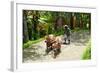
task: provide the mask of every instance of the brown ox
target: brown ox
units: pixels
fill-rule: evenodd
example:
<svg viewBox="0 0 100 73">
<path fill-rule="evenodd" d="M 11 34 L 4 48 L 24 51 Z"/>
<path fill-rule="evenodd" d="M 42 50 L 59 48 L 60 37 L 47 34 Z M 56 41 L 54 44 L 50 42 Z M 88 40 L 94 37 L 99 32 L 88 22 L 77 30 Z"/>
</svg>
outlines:
<svg viewBox="0 0 100 73">
<path fill-rule="evenodd" d="M 46 47 L 46 54 L 48 54 L 51 50 L 53 53 L 53 58 L 57 58 L 55 57 L 61 52 L 60 48 L 61 50 L 61 44 L 59 39 L 60 38 L 53 35 L 49 35 L 47 36 L 46 37 L 46 41 L 45 39 L 47 49 Z"/>
</svg>

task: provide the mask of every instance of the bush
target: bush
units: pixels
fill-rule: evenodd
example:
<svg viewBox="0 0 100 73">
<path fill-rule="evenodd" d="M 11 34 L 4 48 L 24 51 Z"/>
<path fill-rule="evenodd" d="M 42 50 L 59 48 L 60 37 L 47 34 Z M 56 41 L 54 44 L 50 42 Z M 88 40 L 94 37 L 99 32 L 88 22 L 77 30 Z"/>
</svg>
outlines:
<svg viewBox="0 0 100 73">
<path fill-rule="evenodd" d="M 88 46 L 86 48 L 85 52 L 83 54 L 82 59 L 84 60 L 91 59 L 91 43 L 89 42 Z"/>
<path fill-rule="evenodd" d="M 39 42 L 43 40 L 45 38 L 43 38 L 36 40 L 32 41 L 28 41 L 28 42 L 23 44 L 23 49 L 27 48 L 31 45 Z"/>
</svg>

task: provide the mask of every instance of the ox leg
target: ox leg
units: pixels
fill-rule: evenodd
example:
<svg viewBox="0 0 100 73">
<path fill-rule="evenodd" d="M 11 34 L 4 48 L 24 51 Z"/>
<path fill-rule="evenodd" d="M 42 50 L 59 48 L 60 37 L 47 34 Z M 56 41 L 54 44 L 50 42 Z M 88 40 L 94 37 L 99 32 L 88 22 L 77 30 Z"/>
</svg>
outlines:
<svg viewBox="0 0 100 73">
<path fill-rule="evenodd" d="M 60 48 L 56 50 L 58 51 L 56 52 L 61 53 L 61 49 Z"/>
<path fill-rule="evenodd" d="M 45 51 L 47 56 L 49 53 L 52 49 L 51 47 L 47 47 L 47 48 Z"/>
<path fill-rule="evenodd" d="M 52 58 L 56 58 L 57 56 L 61 51 L 60 49 L 56 49 L 52 51 L 54 51 L 54 57 Z"/>
<path fill-rule="evenodd" d="M 57 55 L 57 50 L 54 50 L 54 57 L 53 58 L 55 59 Z"/>
</svg>

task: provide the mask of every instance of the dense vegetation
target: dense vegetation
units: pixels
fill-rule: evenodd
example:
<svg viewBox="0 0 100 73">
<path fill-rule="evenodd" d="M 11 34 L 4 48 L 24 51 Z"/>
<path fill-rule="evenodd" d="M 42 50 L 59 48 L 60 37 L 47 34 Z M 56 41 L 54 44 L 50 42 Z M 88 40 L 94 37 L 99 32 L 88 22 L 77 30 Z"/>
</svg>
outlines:
<svg viewBox="0 0 100 73">
<path fill-rule="evenodd" d="M 91 59 L 91 42 L 89 40 L 89 43 L 88 43 L 86 48 L 83 54 L 82 59 L 84 60 Z"/>
<path fill-rule="evenodd" d="M 44 11 L 28 10 L 23 10 L 23 41 L 24 45 L 30 43 L 30 40 L 32 45 L 32 41 L 34 41 L 39 40 L 39 39 L 44 37 L 45 35 L 52 34 L 59 35 L 63 34 L 63 25 L 67 24 L 71 29 L 72 30 L 88 29 L 89 31 L 91 28 L 91 15 L 90 13 L 86 13 L 70 12 L 62 12 L 48 11 Z"/>
</svg>

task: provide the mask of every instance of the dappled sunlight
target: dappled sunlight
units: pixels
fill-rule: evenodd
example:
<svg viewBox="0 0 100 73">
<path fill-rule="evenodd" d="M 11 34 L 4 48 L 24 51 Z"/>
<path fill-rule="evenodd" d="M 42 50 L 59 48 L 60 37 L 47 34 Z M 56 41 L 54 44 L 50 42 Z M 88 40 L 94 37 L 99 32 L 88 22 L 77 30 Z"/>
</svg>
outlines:
<svg viewBox="0 0 100 73">
<path fill-rule="evenodd" d="M 22 25 L 23 23 L 23 28 L 22 32 L 23 32 L 22 36 L 23 44 L 23 62 L 26 63 L 35 62 L 52 61 L 69 60 L 80 60 L 82 59 L 82 55 L 87 46 L 88 41 L 91 39 L 91 13 L 77 12 L 68 12 L 50 11 L 46 11 L 40 10 L 42 11 L 36 10 L 23 10 L 22 12 L 23 16 Z M 86 57 L 87 57 L 87 52 L 85 53 Z M 90 57 L 90 53 L 88 53 L 89 55 Z M 90 49 L 89 49 L 90 51 L 92 50 Z"/>
<path fill-rule="evenodd" d="M 37 62 L 42 61 L 40 62 L 47 61 L 51 61 L 66 60 L 81 60 L 82 56 L 83 53 L 85 48 L 86 48 L 87 42 L 88 42 L 90 38 L 90 33 L 89 35 L 87 31 L 83 34 L 82 32 L 78 32 L 77 34 L 77 32 L 73 32 L 71 36 L 71 44 L 70 45 L 62 44 L 61 45 L 61 54 L 56 57 L 58 58 L 54 59 L 53 60 L 51 53 L 47 54 L 49 55 L 44 56 L 46 47 L 46 45 L 44 41 L 44 40 L 35 44 L 32 44 L 30 47 L 23 50 L 23 62 L 27 63 L 30 62 Z M 76 40 L 76 34 L 78 38 Z M 61 38 L 62 38 L 62 36 L 58 36 Z M 84 37 L 82 36 L 85 35 Z"/>
</svg>

